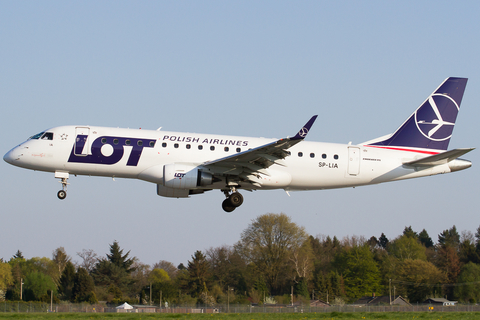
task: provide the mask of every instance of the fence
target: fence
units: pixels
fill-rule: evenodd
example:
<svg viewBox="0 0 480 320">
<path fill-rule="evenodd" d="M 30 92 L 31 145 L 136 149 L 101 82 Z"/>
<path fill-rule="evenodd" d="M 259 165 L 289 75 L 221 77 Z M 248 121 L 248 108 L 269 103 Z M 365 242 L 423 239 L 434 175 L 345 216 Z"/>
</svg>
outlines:
<svg viewBox="0 0 480 320">
<path fill-rule="evenodd" d="M 474 304 L 458 304 L 454 306 L 433 305 L 423 304 L 416 304 L 408 306 L 393 306 L 388 305 L 380 306 L 351 305 L 335 306 L 315 307 L 307 305 L 273 305 L 275 306 L 263 305 L 256 306 L 250 305 L 240 305 L 234 304 L 226 305 L 222 304 L 213 306 L 175 306 L 166 308 L 155 306 L 134 306 L 134 309 L 125 311 L 139 313 L 145 312 L 168 313 L 275 313 L 307 313 L 314 312 L 319 313 L 342 312 L 365 312 L 369 313 L 392 312 L 427 312 L 431 311 L 438 312 L 480 312 L 480 305 Z M 0 302 L 0 312 L 11 312 L 15 313 L 36 312 L 54 312 L 87 313 L 120 312 L 114 308 L 99 304 L 95 305 L 85 304 L 53 304 L 50 311 L 50 303 L 32 302 L 6 302 Z"/>
</svg>

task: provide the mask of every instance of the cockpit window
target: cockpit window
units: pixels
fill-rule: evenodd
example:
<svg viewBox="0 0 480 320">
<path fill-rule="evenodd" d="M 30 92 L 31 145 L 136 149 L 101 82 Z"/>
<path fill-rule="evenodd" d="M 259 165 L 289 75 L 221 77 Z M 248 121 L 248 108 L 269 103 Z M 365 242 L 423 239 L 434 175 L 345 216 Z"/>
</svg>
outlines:
<svg viewBox="0 0 480 320">
<path fill-rule="evenodd" d="M 34 139 L 39 140 L 37 139 L 46 140 L 53 140 L 53 132 L 41 132 L 29 138 L 30 139 Z"/>
<path fill-rule="evenodd" d="M 29 138 L 32 139 L 37 139 L 37 140 L 46 132 L 43 132 L 39 133 Z"/>
<path fill-rule="evenodd" d="M 53 133 L 51 132 L 47 132 L 43 134 L 41 138 L 41 140 L 53 140 Z"/>
</svg>

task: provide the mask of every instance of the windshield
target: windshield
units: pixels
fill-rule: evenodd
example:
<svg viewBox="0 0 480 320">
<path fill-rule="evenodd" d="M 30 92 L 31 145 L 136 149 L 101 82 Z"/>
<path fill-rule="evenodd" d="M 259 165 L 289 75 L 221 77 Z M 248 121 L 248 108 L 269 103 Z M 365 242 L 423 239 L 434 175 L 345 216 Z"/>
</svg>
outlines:
<svg viewBox="0 0 480 320">
<path fill-rule="evenodd" d="M 42 132 L 40 133 L 39 133 L 29 138 L 29 140 L 32 139 L 38 139 L 46 132 Z"/>
<path fill-rule="evenodd" d="M 34 139 L 39 140 L 37 139 L 46 140 L 53 140 L 53 133 L 51 132 L 41 132 L 29 138 L 30 141 L 30 139 Z"/>
</svg>

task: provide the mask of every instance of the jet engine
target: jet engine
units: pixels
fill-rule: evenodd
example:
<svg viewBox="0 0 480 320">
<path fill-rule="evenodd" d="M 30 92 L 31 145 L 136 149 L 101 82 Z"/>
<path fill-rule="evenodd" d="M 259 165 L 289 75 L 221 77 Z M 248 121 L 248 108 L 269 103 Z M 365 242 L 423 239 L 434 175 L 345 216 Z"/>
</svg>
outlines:
<svg viewBox="0 0 480 320">
<path fill-rule="evenodd" d="M 198 167 L 190 164 L 173 163 L 164 166 L 163 171 L 163 184 L 165 187 L 179 189 L 191 189 L 199 187 L 211 185 L 213 182 L 213 175 L 209 173 L 201 171 Z"/>
</svg>

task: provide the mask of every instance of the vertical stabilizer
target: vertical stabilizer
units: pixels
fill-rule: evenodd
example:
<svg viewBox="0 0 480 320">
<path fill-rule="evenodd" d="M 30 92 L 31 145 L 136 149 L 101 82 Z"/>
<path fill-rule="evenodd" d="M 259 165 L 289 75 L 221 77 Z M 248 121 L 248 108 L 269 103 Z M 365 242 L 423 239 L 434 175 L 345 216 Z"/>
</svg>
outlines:
<svg viewBox="0 0 480 320">
<path fill-rule="evenodd" d="M 374 146 L 418 148 L 423 149 L 447 150 L 449 142 L 451 137 L 466 85 L 468 79 L 450 77 L 445 80 L 425 101 L 393 134 L 384 140 L 380 141 L 372 141 L 368 144 Z"/>
</svg>

